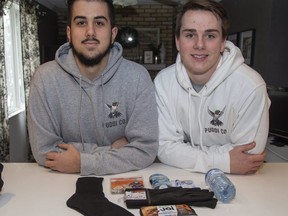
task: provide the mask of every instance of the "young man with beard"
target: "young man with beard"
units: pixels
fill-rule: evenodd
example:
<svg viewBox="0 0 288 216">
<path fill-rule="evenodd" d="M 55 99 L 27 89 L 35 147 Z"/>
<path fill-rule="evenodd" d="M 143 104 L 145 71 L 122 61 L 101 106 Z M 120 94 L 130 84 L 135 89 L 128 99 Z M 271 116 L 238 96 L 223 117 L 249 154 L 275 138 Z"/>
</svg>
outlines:
<svg viewBox="0 0 288 216">
<path fill-rule="evenodd" d="M 61 46 L 56 53 L 55 60 L 41 65 L 34 75 L 32 80 L 29 99 L 28 120 L 29 136 L 33 154 L 37 162 L 41 165 L 57 171 L 68 173 L 79 173 L 83 175 L 95 174 L 101 175 L 125 172 L 145 168 L 153 162 L 156 156 L 158 147 L 158 120 L 154 88 L 152 81 L 146 69 L 140 65 L 122 58 L 122 48 L 120 44 L 114 41 L 117 31 L 113 6 L 110 0 L 68 0 L 68 7 L 69 18 L 67 29 L 67 35 L 69 42 Z"/>
<path fill-rule="evenodd" d="M 161 162 L 174 166 L 197 172 L 206 172 L 212 168 L 219 168 L 228 173 L 243 174 L 248 174 L 256 172 L 264 162 L 265 156 L 265 147 L 267 139 L 269 126 L 268 111 L 270 103 L 267 95 L 266 84 L 258 73 L 245 64 L 240 50 L 230 42 L 226 41 L 228 25 L 227 13 L 221 4 L 211 0 L 197 0 L 187 2 L 177 18 L 175 36 L 176 45 L 179 52 L 177 58 L 176 63 L 160 72 L 154 81 L 156 88 L 159 113 L 159 128 L 160 132 L 158 157 Z"/>
</svg>

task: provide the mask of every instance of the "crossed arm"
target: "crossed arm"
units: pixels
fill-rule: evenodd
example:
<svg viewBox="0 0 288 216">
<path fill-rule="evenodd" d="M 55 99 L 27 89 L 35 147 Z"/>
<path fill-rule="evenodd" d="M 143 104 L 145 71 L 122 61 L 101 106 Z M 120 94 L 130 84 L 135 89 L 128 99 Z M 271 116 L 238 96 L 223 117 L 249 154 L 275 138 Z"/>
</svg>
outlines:
<svg viewBox="0 0 288 216">
<path fill-rule="evenodd" d="M 63 143 L 58 145 L 59 148 L 63 150 L 64 151 L 56 152 L 50 152 L 46 154 L 45 167 L 49 168 L 53 170 L 65 173 L 79 173 L 81 168 L 80 157 L 80 152 L 72 145 Z M 124 146 L 129 143 L 127 139 L 124 137 L 117 140 L 112 143 L 111 148 L 118 149 L 123 147 Z"/>
<path fill-rule="evenodd" d="M 237 146 L 229 151 L 230 159 L 230 173 L 239 174 L 252 174 L 259 170 L 264 162 L 266 154 L 265 150 L 260 154 L 251 154 L 247 153 L 248 151 L 253 149 L 256 145 L 256 144 L 257 143 L 253 142 L 245 145 Z"/>
<path fill-rule="evenodd" d="M 265 159 L 266 153 L 264 150 L 261 154 L 252 154 L 246 153 L 255 147 L 255 142 L 244 145 L 238 146 L 229 151 L 230 159 L 230 172 L 236 174 L 251 174 L 256 172 L 262 165 Z M 78 150 L 72 145 L 68 144 L 59 144 L 59 148 L 63 149 L 63 151 L 59 153 L 57 152 L 50 152 L 46 154 L 45 166 L 50 169 L 66 173 L 80 173 L 80 154 Z M 117 149 L 122 147 L 128 143 L 127 139 L 124 137 L 118 140 L 113 143 L 111 147 Z"/>
</svg>

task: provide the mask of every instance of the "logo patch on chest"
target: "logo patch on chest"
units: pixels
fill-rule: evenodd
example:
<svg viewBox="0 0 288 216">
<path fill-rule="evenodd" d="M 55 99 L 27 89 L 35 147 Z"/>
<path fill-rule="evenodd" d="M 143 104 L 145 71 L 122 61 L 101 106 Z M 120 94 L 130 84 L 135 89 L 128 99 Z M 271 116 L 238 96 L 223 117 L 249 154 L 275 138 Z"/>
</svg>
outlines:
<svg viewBox="0 0 288 216">
<path fill-rule="evenodd" d="M 110 111 L 110 113 L 108 115 L 109 118 L 111 119 L 120 117 L 122 114 L 123 113 L 120 113 L 117 109 L 119 105 L 119 102 L 112 102 L 112 103 L 111 105 L 107 104 L 105 104 L 106 106 Z"/>
<path fill-rule="evenodd" d="M 222 126 L 223 124 L 223 122 L 218 119 L 223 115 L 225 108 L 225 107 L 221 110 L 223 111 L 221 111 L 217 109 L 214 112 L 209 109 L 209 106 L 208 109 L 208 113 L 214 118 L 209 122 L 214 126 Z"/>
</svg>

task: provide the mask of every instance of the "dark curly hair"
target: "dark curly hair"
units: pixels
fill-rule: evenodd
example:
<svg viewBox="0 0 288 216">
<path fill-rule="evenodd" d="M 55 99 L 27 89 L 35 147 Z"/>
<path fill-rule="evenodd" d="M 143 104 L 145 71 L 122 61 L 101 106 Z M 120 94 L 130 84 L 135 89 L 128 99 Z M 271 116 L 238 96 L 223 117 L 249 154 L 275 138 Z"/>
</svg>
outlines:
<svg viewBox="0 0 288 216">
<path fill-rule="evenodd" d="M 91 1 L 95 1 L 102 2 L 106 3 L 108 7 L 108 12 L 111 24 L 112 29 L 115 25 L 115 11 L 114 6 L 112 0 L 86 0 L 87 2 Z M 71 24 L 71 17 L 73 6 L 73 4 L 78 0 L 67 0 L 66 5 L 67 3 L 68 11 L 68 26 L 72 25 Z"/>
</svg>

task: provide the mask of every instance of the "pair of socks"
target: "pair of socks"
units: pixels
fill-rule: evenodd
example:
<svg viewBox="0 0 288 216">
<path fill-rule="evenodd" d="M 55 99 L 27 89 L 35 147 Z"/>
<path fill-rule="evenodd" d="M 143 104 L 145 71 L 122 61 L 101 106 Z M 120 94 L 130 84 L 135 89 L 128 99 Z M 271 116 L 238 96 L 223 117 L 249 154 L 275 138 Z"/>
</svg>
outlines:
<svg viewBox="0 0 288 216">
<path fill-rule="evenodd" d="M 66 202 L 67 206 L 77 211 L 86 216 L 125 216 L 133 216 L 133 214 L 121 207 L 111 202 L 106 198 L 104 193 L 102 183 L 104 178 L 92 177 L 79 177 L 76 183 L 76 191 Z"/>
</svg>

